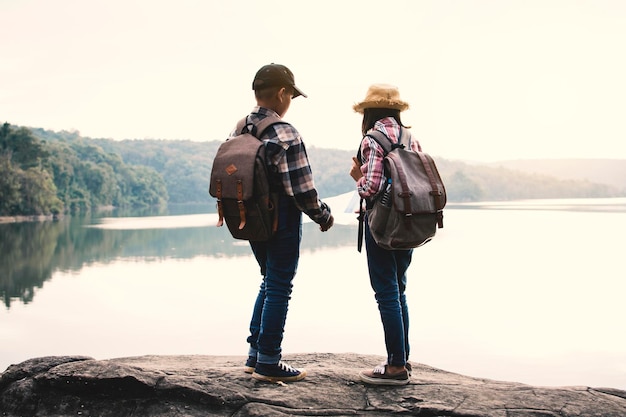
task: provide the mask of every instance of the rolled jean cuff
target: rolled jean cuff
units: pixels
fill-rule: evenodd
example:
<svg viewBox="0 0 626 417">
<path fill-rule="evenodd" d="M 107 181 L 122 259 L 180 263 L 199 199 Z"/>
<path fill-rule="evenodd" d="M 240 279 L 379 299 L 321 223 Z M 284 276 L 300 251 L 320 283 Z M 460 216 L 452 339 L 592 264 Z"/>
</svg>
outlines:
<svg viewBox="0 0 626 417">
<path fill-rule="evenodd" d="M 281 358 L 281 354 L 273 355 L 269 355 L 263 354 L 259 352 L 257 355 L 257 361 L 258 363 L 269 364 L 276 364 L 280 362 Z"/>
<path fill-rule="evenodd" d="M 251 347 L 250 347 L 248 352 L 248 356 L 255 357 L 255 359 L 258 355 L 258 350 Z"/>
</svg>

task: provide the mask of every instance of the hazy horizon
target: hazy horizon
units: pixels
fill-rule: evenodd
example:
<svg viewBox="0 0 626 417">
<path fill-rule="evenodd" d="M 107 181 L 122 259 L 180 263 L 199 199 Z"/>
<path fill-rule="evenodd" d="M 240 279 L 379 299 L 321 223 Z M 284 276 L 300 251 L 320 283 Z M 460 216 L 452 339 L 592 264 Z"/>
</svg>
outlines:
<svg viewBox="0 0 626 417">
<path fill-rule="evenodd" d="M 251 80 L 259 67 L 270 62 L 284 63 L 294 71 L 297 85 L 310 97 L 295 99 L 285 118 L 297 127 L 309 147 L 353 150 L 360 138 L 360 115 L 352 111 L 352 105 L 362 100 L 370 83 L 385 82 L 399 86 L 402 98 L 412 107 L 401 115 L 428 153 L 450 159 L 486 162 L 515 159 L 559 158 L 626 159 L 626 127 L 621 120 L 626 111 L 626 55 L 618 53 L 626 42 L 626 3 L 618 1 L 514 0 L 503 2 L 495 0 L 393 0 L 382 6 L 373 0 L 305 3 L 276 0 L 260 3 L 243 0 L 229 2 L 189 0 L 176 2 L 140 0 L 134 1 L 83 2 L 79 0 L 6 0 L 0 3 L 0 45 L 4 53 L 0 68 L 0 122 L 59 131 L 78 131 L 82 137 L 118 139 L 224 140 L 238 119 L 254 106 Z"/>
</svg>

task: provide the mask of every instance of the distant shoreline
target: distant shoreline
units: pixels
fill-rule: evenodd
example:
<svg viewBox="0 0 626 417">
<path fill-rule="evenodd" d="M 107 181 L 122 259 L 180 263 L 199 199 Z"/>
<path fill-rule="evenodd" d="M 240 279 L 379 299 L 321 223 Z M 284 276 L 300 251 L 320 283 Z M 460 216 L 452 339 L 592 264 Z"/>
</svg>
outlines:
<svg viewBox="0 0 626 417">
<path fill-rule="evenodd" d="M 49 214 L 51 215 L 34 215 L 26 216 L 22 215 L 16 216 L 0 216 L 0 224 L 12 223 L 29 222 L 40 222 L 54 220 L 58 220 L 64 217 L 61 215 L 55 215 Z"/>
</svg>

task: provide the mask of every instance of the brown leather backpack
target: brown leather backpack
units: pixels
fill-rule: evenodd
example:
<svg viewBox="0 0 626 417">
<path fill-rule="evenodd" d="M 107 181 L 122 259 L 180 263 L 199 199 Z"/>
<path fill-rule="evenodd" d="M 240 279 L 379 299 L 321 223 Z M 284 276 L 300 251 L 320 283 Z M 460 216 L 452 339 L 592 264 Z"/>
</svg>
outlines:
<svg viewBox="0 0 626 417">
<path fill-rule="evenodd" d="M 390 139 L 380 131 L 373 131 L 368 133 L 384 150 L 385 175 L 388 179 L 387 186 L 368 206 L 367 219 L 371 234 L 378 245 L 384 249 L 393 250 L 416 248 L 430 241 L 435 235 L 437 228 L 443 228 L 443 209 L 446 204 L 446 191 L 434 161 L 431 156 L 423 152 L 412 151 L 410 147 L 410 133 L 402 128 L 398 144 L 392 143 Z M 359 218 L 358 250 L 361 251 L 364 217 L 362 200 Z"/>
<path fill-rule="evenodd" d="M 236 128 L 237 135 L 221 144 L 213 161 L 209 190 L 210 195 L 217 199 L 217 208 L 219 217 L 217 226 L 223 226 L 224 220 L 232 236 L 237 239 L 253 241 L 265 241 L 271 238 L 277 227 L 277 207 L 278 193 L 271 192 L 265 155 L 265 144 L 259 139 L 267 128 L 276 123 L 285 123 L 280 118 L 273 116 L 268 116 L 255 125 L 247 123 L 247 117 L 239 121 Z"/>
</svg>

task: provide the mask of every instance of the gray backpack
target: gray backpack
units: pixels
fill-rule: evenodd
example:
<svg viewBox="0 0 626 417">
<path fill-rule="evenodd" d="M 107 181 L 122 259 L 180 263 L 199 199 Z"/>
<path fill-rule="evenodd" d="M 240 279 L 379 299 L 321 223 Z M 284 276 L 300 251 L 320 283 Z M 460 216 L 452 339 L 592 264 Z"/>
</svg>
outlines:
<svg viewBox="0 0 626 417">
<path fill-rule="evenodd" d="M 443 209 L 446 204 L 446 191 L 434 161 L 428 154 L 410 150 L 410 133 L 402 127 L 398 144 L 392 143 L 390 139 L 380 131 L 374 131 L 367 133 L 383 148 L 384 154 L 385 175 L 388 179 L 385 189 L 368 205 L 367 212 L 368 225 L 372 235 L 378 246 L 388 250 L 404 250 L 418 247 L 430 241 L 435 236 L 436 228 L 443 228 Z M 361 211 L 359 218 L 358 250 L 361 251 L 364 215 Z"/>
<path fill-rule="evenodd" d="M 266 241 L 272 237 L 277 227 L 278 215 L 277 211 L 278 193 L 272 192 L 266 163 L 264 143 L 259 139 L 267 128 L 276 123 L 285 123 L 279 117 L 269 116 L 260 121 L 256 126 L 247 122 L 247 117 L 239 121 L 236 128 L 237 135 L 221 144 L 213 161 L 209 190 L 210 195 L 216 198 L 219 218 L 216 226 L 223 226 L 224 220 L 232 236 L 237 239 L 253 241 Z"/>
</svg>

